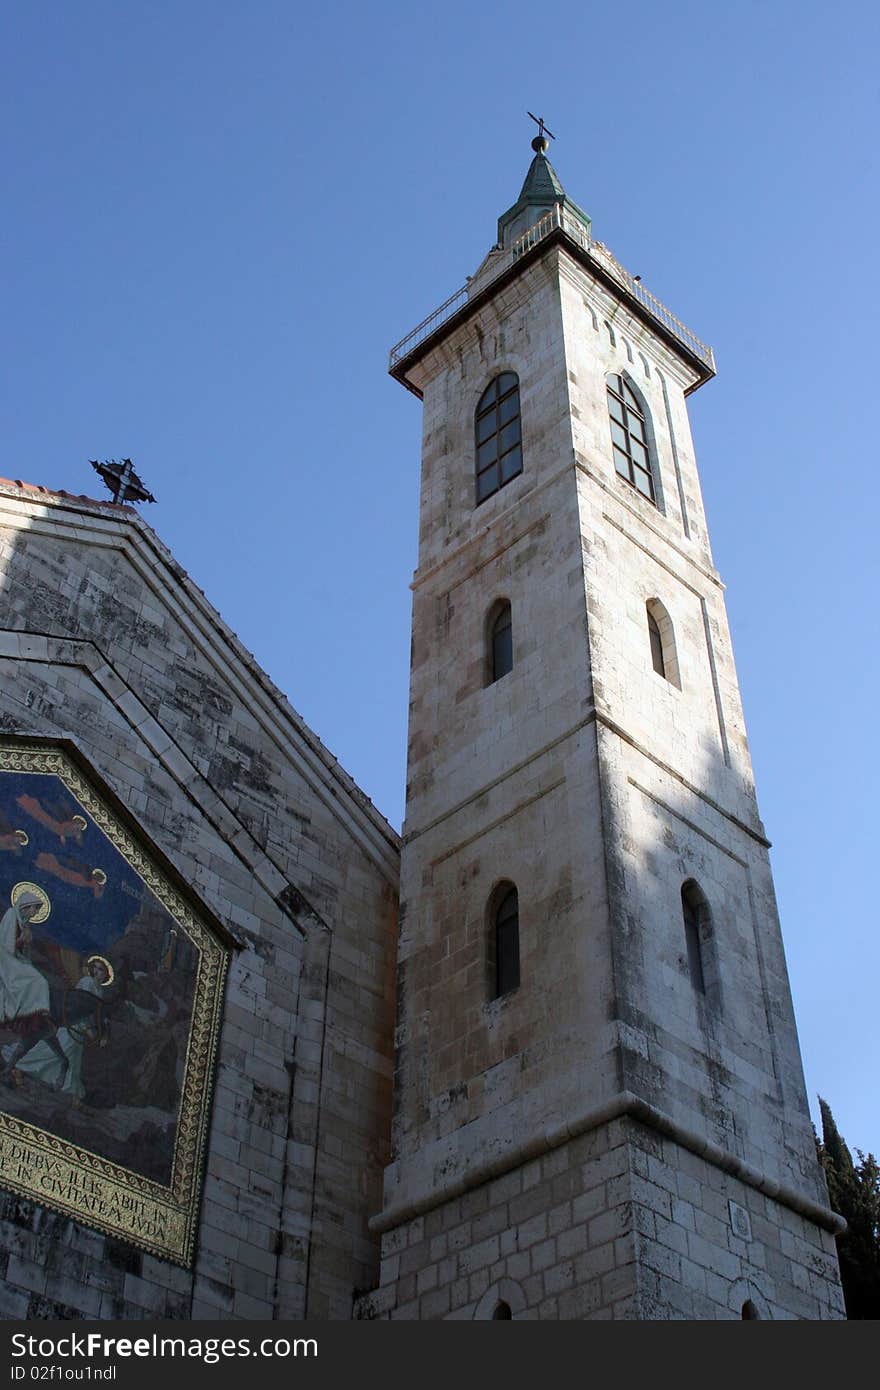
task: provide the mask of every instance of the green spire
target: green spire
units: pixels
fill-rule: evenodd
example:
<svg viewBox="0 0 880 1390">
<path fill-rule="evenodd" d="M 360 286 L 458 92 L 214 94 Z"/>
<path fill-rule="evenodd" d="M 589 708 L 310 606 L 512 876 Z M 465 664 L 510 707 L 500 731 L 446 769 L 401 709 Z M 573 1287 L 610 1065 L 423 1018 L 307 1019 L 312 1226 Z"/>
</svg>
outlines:
<svg viewBox="0 0 880 1390">
<path fill-rule="evenodd" d="M 565 192 L 553 167 L 543 151 L 539 150 L 534 157 L 528 171 L 519 196 L 518 203 L 539 203 L 548 201 L 557 201 L 565 197 Z"/>
<path fill-rule="evenodd" d="M 588 233 L 591 225 L 589 216 L 568 197 L 557 175 L 545 153 L 548 143 L 545 137 L 540 136 L 531 142 L 536 152 L 529 168 L 517 201 L 498 220 L 498 243 L 503 247 L 508 248 L 515 239 L 535 223 L 556 204 L 561 203 L 583 223 Z"/>
</svg>

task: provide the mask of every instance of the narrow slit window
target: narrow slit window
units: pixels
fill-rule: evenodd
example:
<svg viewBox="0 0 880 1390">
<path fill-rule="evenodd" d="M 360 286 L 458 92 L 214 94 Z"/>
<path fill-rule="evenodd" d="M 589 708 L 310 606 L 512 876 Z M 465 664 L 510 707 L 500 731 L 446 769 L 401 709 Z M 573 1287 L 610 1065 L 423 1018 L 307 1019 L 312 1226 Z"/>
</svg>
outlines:
<svg viewBox="0 0 880 1390">
<path fill-rule="evenodd" d="M 701 994 L 705 994 L 706 989 L 701 932 L 702 919 L 704 908 L 702 896 L 693 882 L 684 885 L 681 894 L 689 972 L 694 989 Z"/>
<path fill-rule="evenodd" d="M 655 672 L 676 688 L 681 689 L 681 681 L 673 623 L 668 612 L 659 599 L 653 598 L 646 603 L 646 615 L 652 668 Z"/>
<path fill-rule="evenodd" d="M 503 602 L 497 610 L 496 615 L 490 624 L 489 643 L 489 683 L 495 683 L 511 671 L 513 666 L 512 624 L 510 603 Z"/>
<path fill-rule="evenodd" d="M 658 623 L 652 612 L 648 609 L 647 616 L 651 652 L 653 668 L 656 673 L 665 678 L 667 674 L 664 662 L 662 637 Z"/>
<path fill-rule="evenodd" d="M 495 897 L 495 906 L 491 928 L 491 943 L 494 968 L 494 997 L 499 998 L 514 991 L 520 985 L 520 964 L 518 896 L 516 887 L 508 883 L 499 889 Z"/>
</svg>

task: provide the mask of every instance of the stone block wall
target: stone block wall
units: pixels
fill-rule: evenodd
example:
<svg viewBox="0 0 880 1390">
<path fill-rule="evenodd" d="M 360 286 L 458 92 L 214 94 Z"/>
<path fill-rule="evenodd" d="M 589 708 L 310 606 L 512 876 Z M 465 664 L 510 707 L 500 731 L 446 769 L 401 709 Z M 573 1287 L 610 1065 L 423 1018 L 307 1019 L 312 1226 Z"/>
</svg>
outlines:
<svg viewBox="0 0 880 1390">
<path fill-rule="evenodd" d="M 356 1317 L 395 1319 L 490 1319 L 502 1300 L 520 1320 L 673 1319 L 742 1319 L 744 1305 L 750 1301 L 758 1317 L 777 1319 L 836 1319 L 844 1317 L 833 1237 L 791 1210 L 635 1120 L 623 1118 L 589 1132 L 397 1226 L 383 1236 L 381 1287 L 357 1303 Z"/>
<path fill-rule="evenodd" d="M 813 1320 L 845 1318 L 834 1236 L 805 1216 L 685 1148 L 637 1124 L 631 1126 L 632 1212 L 639 1266 L 640 1317 L 697 1320 L 743 1317 L 744 1304 L 750 1303 L 759 1318 Z"/>
<path fill-rule="evenodd" d="M 356 1317 L 490 1319 L 499 1300 L 508 1303 L 515 1317 L 534 1319 L 636 1317 L 637 1268 L 629 1201 L 628 1146 L 622 1125 L 612 1125 L 596 1130 L 435 1207 L 387 1232 L 382 1239 L 381 1287 L 357 1305 Z"/>
</svg>

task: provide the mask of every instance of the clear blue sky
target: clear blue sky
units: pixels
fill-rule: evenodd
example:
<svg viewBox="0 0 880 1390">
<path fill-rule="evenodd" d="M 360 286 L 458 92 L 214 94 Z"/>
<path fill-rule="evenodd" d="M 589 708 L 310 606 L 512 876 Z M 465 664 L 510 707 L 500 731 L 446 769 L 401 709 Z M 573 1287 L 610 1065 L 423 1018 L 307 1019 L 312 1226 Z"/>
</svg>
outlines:
<svg viewBox="0 0 880 1390">
<path fill-rule="evenodd" d="M 866 3 L 672 3 L 499 5 L 325 4 L 232 0 L 6 0 L 0 11 L 0 118 L 6 203 L 3 227 L 2 474 L 77 492 L 96 490 L 88 458 L 131 455 L 160 500 L 147 517 L 277 683 L 395 825 L 403 807 L 410 580 L 416 558 L 419 404 L 385 375 L 387 348 L 465 280 L 494 240 L 496 216 L 515 199 L 530 156 L 526 107 L 543 113 L 558 137 L 550 154 L 569 194 L 592 214 L 595 233 L 717 352 L 719 378 L 692 398 L 692 418 L 716 561 L 724 578 L 763 817 L 768 828 L 811 1102 L 825 1094 L 850 1145 L 880 1150 L 875 1022 L 880 954 L 873 868 L 877 854 L 878 478 L 876 421 L 878 6 Z"/>
</svg>

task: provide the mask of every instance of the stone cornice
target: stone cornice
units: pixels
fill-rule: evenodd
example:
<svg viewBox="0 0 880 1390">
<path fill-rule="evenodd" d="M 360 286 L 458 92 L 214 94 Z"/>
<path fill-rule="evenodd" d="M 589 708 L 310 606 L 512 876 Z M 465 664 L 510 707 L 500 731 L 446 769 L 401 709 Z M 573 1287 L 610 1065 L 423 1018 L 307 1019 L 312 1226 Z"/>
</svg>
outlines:
<svg viewBox="0 0 880 1390">
<path fill-rule="evenodd" d="M 624 742 L 676 782 L 699 801 L 765 849 L 771 848 L 771 842 L 765 837 L 763 824 L 750 825 L 687 779 L 679 772 L 654 754 L 607 713 L 594 705 L 582 719 L 490 781 L 481 785 L 459 801 L 423 825 L 410 829 L 405 827 L 403 844 L 407 845 L 468 808 L 524 769 L 528 767 L 591 724 L 596 723 Z"/>
<path fill-rule="evenodd" d="M 516 1141 L 502 1153 L 474 1163 L 454 1173 L 435 1178 L 430 1192 L 389 1204 L 368 1222 L 372 1231 L 382 1234 L 401 1224 L 553 1150 L 586 1133 L 620 1119 L 633 1120 L 662 1135 L 768 1197 L 836 1235 L 846 1230 L 846 1222 L 841 1216 L 806 1195 L 766 1174 L 629 1091 L 622 1091 L 606 1102 L 572 1114 L 555 1126 Z"/>
<path fill-rule="evenodd" d="M 559 264 L 558 250 L 562 250 L 595 281 L 612 294 L 616 302 L 626 307 L 628 317 L 643 322 L 656 339 L 671 348 L 692 370 L 695 379 L 685 389 L 687 395 L 713 376 L 714 372 L 690 352 L 687 346 L 629 292 L 626 288 L 597 258 L 581 247 L 561 228 L 557 227 L 537 242 L 506 269 L 492 279 L 408 353 L 394 364 L 390 374 L 421 398 L 424 382 L 432 374 L 431 369 L 425 370 L 426 359 L 445 344 L 450 335 L 457 335 L 462 326 L 469 325 L 488 305 L 507 313 L 507 293 L 524 273 L 543 260 L 551 261 L 550 252 L 557 252 L 553 265 Z"/>
<path fill-rule="evenodd" d="M 558 286 L 555 258 L 541 257 L 517 262 L 512 276 L 508 271 L 490 281 L 486 289 L 478 291 L 437 333 L 427 340 L 408 358 L 402 360 L 401 367 L 407 362 L 412 363 L 405 371 L 396 369 L 391 374 L 421 399 L 424 385 L 438 370 L 454 361 L 460 352 L 479 343 L 486 333 L 503 324 L 513 310 L 529 303 L 539 287 Z"/>
<path fill-rule="evenodd" d="M 490 531 L 501 531 L 516 511 L 522 510 L 523 503 L 532 501 L 570 471 L 572 464 L 567 462 L 522 494 L 516 494 L 511 503 L 473 534 L 448 547 L 445 553 L 415 571 L 410 587 L 415 591 L 450 567 L 466 561 L 467 551 L 485 543 Z M 587 478 L 630 515 L 639 524 L 672 550 L 689 566 L 717 589 L 724 590 L 724 584 L 716 570 L 688 551 L 672 537 L 672 524 L 665 517 L 666 526 L 662 528 L 632 505 L 627 495 L 629 484 L 611 485 L 578 451 L 573 452 L 573 465 L 577 473 Z M 453 581 L 452 588 L 462 582 L 505 551 L 547 519 L 545 512 L 522 527 L 507 540 L 501 541 L 490 554 Z M 696 594 L 702 592 L 674 570 L 608 513 L 603 513 L 603 518 L 654 559 Z"/>
<path fill-rule="evenodd" d="M 678 384 L 686 395 L 703 382 L 693 370 L 689 371 L 677 352 L 622 301 L 616 289 L 602 283 L 586 268 L 572 257 L 559 255 L 560 276 L 593 307 L 599 317 L 610 322 L 615 329 L 630 340 L 632 345 L 649 355 L 662 371 Z"/>
</svg>

